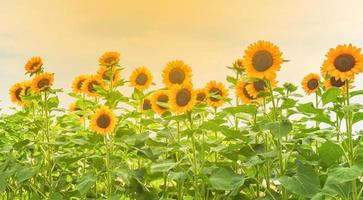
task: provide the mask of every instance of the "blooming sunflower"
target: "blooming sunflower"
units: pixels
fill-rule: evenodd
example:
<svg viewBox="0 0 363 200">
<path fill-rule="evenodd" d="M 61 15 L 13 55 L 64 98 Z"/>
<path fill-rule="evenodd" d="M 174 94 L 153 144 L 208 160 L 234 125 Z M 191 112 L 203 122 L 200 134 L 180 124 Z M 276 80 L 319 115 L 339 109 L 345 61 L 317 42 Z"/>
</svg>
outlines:
<svg viewBox="0 0 363 200">
<path fill-rule="evenodd" d="M 246 91 L 247 89 L 248 95 L 249 95 L 254 98 L 257 98 L 260 92 L 265 91 L 268 87 L 263 79 L 256 79 L 251 81 L 251 84 L 247 84 L 246 87 Z M 275 81 L 277 80 L 271 79 L 273 80 L 269 80 L 272 88 L 276 87 L 277 82 Z"/>
<path fill-rule="evenodd" d="M 265 78 L 270 80 L 274 80 L 276 76 L 276 72 L 280 69 L 282 62 L 283 64 L 282 54 L 278 47 L 272 43 L 267 41 L 259 41 L 252 44 L 245 50 L 245 54 L 243 58 L 243 63 L 244 69 L 249 77 L 264 79 Z"/>
<path fill-rule="evenodd" d="M 99 134 L 106 135 L 111 134 L 115 128 L 117 120 L 117 118 L 113 111 L 108 108 L 109 107 L 103 106 L 102 107 L 97 110 L 96 110 L 95 114 L 91 117 L 91 129 L 97 133 Z"/>
<path fill-rule="evenodd" d="M 168 88 L 172 86 L 172 85 L 179 84 L 189 83 L 191 82 L 192 72 L 191 68 L 181 60 L 176 60 L 169 62 L 166 66 L 163 71 L 163 82 Z"/>
<path fill-rule="evenodd" d="M 81 75 L 77 77 L 76 77 L 72 83 L 72 88 L 74 93 L 82 93 L 82 86 L 84 82 L 87 78 L 89 76 L 85 75 Z"/>
<path fill-rule="evenodd" d="M 54 74 L 47 73 L 43 73 L 33 78 L 32 83 L 31 89 L 35 92 L 41 92 L 46 90 L 50 88 L 53 84 L 54 78 Z"/>
<path fill-rule="evenodd" d="M 142 91 L 143 91 L 149 88 L 149 87 L 152 83 L 153 77 L 151 72 L 148 68 L 144 67 L 137 67 L 132 73 L 130 77 L 130 85 Z"/>
<path fill-rule="evenodd" d="M 196 95 L 195 90 L 194 92 L 192 86 L 189 82 L 185 84 L 181 85 L 176 85 L 172 86 L 172 87 L 169 94 L 170 102 L 169 100 L 170 106 L 170 110 L 175 113 L 180 114 L 190 111 L 192 109 L 196 102 Z"/>
<path fill-rule="evenodd" d="M 205 101 L 205 100 L 207 96 L 207 94 L 206 89 L 197 89 L 196 91 L 195 89 L 196 97 L 197 102 L 200 102 Z"/>
<path fill-rule="evenodd" d="M 86 80 L 84 81 L 82 85 L 82 89 L 83 93 L 84 93 L 91 97 L 97 97 L 98 95 L 98 94 L 95 89 L 94 86 L 99 86 L 103 87 L 104 85 L 104 83 L 102 79 L 98 76 L 92 75 L 93 76 L 88 76 Z"/>
<path fill-rule="evenodd" d="M 339 79 L 337 79 L 334 77 L 330 77 L 330 78 L 325 80 L 324 83 L 325 90 L 329 90 L 330 88 L 335 87 L 341 88 L 341 87 L 345 86 L 346 82 Z"/>
<path fill-rule="evenodd" d="M 16 83 L 10 88 L 9 92 L 10 96 L 12 102 L 18 105 L 23 106 L 25 102 L 22 99 L 22 95 L 24 88 L 22 83 Z"/>
<path fill-rule="evenodd" d="M 216 108 L 221 106 L 224 104 L 225 100 L 225 99 L 228 95 L 228 93 L 226 89 L 223 84 L 224 83 L 214 81 L 210 81 L 207 85 L 206 87 L 207 97 L 207 101 L 208 105 L 209 105 Z"/>
<path fill-rule="evenodd" d="M 111 70 L 113 70 L 114 69 L 109 68 L 106 66 L 100 66 L 97 72 L 97 75 L 103 79 L 103 80 L 107 81 L 111 81 L 111 74 L 112 74 Z M 115 70 L 113 72 L 113 84 L 117 83 L 121 78 L 120 71 L 120 70 Z"/>
<path fill-rule="evenodd" d="M 250 94 L 247 89 L 248 86 L 252 86 L 253 88 L 253 83 L 246 82 L 242 80 L 239 80 L 236 85 L 236 91 L 235 89 L 236 95 L 237 96 L 238 96 L 244 104 L 249 104 L 253 101 L 257 99 L 257 96 L 255 97 Z"/>
<path fill-rule="evenodd" d="M 343 81 L 349 79 L 354 79 L 355 75 L 363 71 L 363 56 L 361 53 L 361 49 L 350 44 L 348 45 L 339 45 L 334 49 L 330 49 L 326 57 L 328 58 L 324 62 L 322 69 L 322 74 L 327 76 L 327 74 Z"/>
<path fill-rule="evenodd" d="M 311 73 L 304 77 L 304 78 L 301 83 L 302 87 L 306 93 L 308 95 L 309 95 L 318 91 L 319 90 L 319 86 L 320 76 L 317 74 L 315 74 Z"/>
<path fill-rule="evenodd" d="M 105 52 L 99 59 L 99 64 L 104 66 L 109 67 L 115 65 L 117 65 L 119 63 L 120 59 L 120 54 L 117 52 L 111 51 L 113 52 Z"/>
<path fill-rule="evenodd" d="M 169 103 L 169 92 L 166 90 L 157 90 L 159 91 L 155 91 L 151 96 L 151 106 L 154 112 L 155 112 L 161 115 L 162 114 L 167 111 L 168 111 L 168 107 L 163 106 L 165 105 L 160 105 L 160 103 Z"/>
<path fill-rule="evenodd" d="M 41 58 L 39 57 L 32 57 L 30 60 L 29 59 L 25 65 L 25 70 L 29 73 L 36 73 L 40 71 L 42 66 L 43 66 L 43 63 Z"/>
<path fill-rule="evenodd" d="M 143 109 L 144 111 L 152 109 L 152 107 L 151 100 L 149 98 L 145 98 L 143 101 L 142 107 L 142 111 Z"/>
</svg>

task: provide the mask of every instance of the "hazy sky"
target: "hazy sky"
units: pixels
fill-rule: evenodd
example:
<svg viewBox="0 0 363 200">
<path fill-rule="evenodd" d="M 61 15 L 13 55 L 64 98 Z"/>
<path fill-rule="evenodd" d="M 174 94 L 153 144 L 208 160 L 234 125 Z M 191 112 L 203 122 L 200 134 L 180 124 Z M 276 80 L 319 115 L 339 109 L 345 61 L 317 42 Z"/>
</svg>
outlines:
<svg viewBox="0 0 363 200">
<path fill-rule="evenodd" d="M 122 76 L 128 78 L 131 71 L 136 66 L 145 65 L 152 69 L 157 85 L 161 83 L 160 72 L 167 62 L 173 59 L 182 59 L 193 68 L 194 82 L 198 87 L 213 79 L 224 81 L 228 71 L 224 68 L 237 58 L 242 57 L 244 49 L 251 43 L 261 39 L 271 41 L 279 46 L 285 58 L 292 61 L 284 64 L 278 75 L 278 80 L 299 83 L 305 74 L 312 72 L 318 72 L 327 50 L 341 43 L 352 43 L 363 48 L 363 1 L 333 0 L 178 0 L 118 0 L 0 0 L 0 86 L 0 106 L 6 106 L 10 104 L 8 92 L 9 87 L 15 82 L 24 80 L 24 65 L 28 58 L 35 56 L 42 56 L 47 71 L 56 73 L 55 86 L 64 88 L 69 93 L 72 79 L 79 74 L 90 74 L 96 72 L 98 57 L 107 50 L 115 50 L 120 52 L 122 56 L 121 64 L 126 68 Z M 363 85 L 360 77 L 355 84 Z M 69 103 L 63 94 L 63 104 Z"/>
</svg>

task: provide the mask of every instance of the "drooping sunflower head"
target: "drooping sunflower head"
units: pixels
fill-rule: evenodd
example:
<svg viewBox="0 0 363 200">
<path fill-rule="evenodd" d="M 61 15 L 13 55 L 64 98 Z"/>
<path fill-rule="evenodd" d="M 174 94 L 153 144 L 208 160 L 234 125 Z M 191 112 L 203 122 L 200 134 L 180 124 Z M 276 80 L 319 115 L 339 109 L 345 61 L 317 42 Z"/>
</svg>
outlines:
<svg viewBox="0 0 363 200">
<path fill-rule="evenodd" d="M 146 98 L 143 100 L 142 109 L 144 111 L 152 109 L 152 107 L 151 100 L 149 98 Z"/>
<path fill-rule="evenodd" d="M 81 75 L 77 77 L 73 80 L 72 85 L 72 89 L 74 93 L 82 93 L 82 86 L 84 82 L 87 78 L 89 76 L 85 75 Z"/>
<path fill-rule="evenodd" d="M 107 81 L 111 81 L 111 76 L 113 76 L 113 84 L 117 83 L 121 79 L 120 70 L 109 68 L 111 67 L 104 66 L 100 66 L 97 72 L 97 74 L 102 80 Z"/>
<path fill-rule="evenodd" d="M 246 87 L 246 89 L 248 93 L 251 97 L 255 99 L 258 98 L 260 93 L 267 90 L 268 86 L 265 80 L 261 79 L 254 79 L 249 82 L 252 84 L 247 84 Z M 277 83 L 276 80 L 272 79 L 273 80 L 268 80 L 271 85 L 272 88 L 276 87 Z"/>
<path fill-rule="evenodd" d="M 26 103 L 22 100 L 22 95 L 24 88 L 23 83 L 16 83 L 10 88 L 9 92 L 10 96 L 12 102 L 18 105 L 22 106 Z"/>
<path fill-rule="evenodd" d="M 42 61 L 41 57 L 32 57 L 30 60 L 29 59 L 25 65 L 25 69 L 27 73 L 36 73 L 40 71 L 43 65 L 43 61 Z"/>
<path fill-rule="evenodd" d="M 149 88 L 152 83 L 153 79 L 152 73 L 151 72 L 148 68 L 144 67 L 137 67 L 132 73 L 130 77 L 130 85 L 142 91 L 143 91 Z"/>
<path fill-rule="evenodd" d="M 38 75 L 33 78 L 32 83 L 31 89 L 35 92 L 40 92 L 48 90 L 53 85 L 54 79 L 54 74 L 47 73 L 43 73 L 39 75 Z"/>
<path fill-rule="evenodd" d="M 103 81 L 99 76 L 93 75 L 92 76 L 88 76 L 86 80 L 84 81 L 82 85 L 82 89 L 83 93 L 84 93 L 91 97 L 97 97 L 98 95 L 97 90 L 96 92 L 95 86 L 99 86 L 102 87 L 104 86 L 104 82 Z"/>
<path fill-rule="evenodd" d="M 267 41 L 259 41 L 252 44 L 245 50 L 245 54 L 243 58 L 243 65 L 248 77 L 255 78 L 274 80 L 276 76 L 276 72 L 280 69 L 282 62 L 283 64 L 282 54 L 278 47 L 272 43 Z"/>
<path fill-rule="evenodd" d="M 196 101 L 198 102 L 202 102 L 205 101 L 208 95 L 206 90 L 204 87 L 203 89 L 199 89 L 195 90 L 196 97 Z"/>
<path fill-rule="evenodd" d="M 114 51 L 109 51 L 111 52 L 105 52 L 99 59 L 99 65 L 104 65 L 102 66 L 110 67 L 118 64 L 120 60 L 120 55 L 119 53 Z"/>
<path fill-rule="evenodd" d="M 239 70 L 243 70 L 242 71 L 244 70 L 243 64 L 243 60 L 242 59 L 238 59 L 233 63 L 233 67 Z"/>
<path fill-rule="evenodd" d="M 349 79 L 354 79 L 355 75 L 363 71 L 363 56 L 360 49 L 350 44 L 348 45 L 339 45 L 335 48 L 330 50 L 326 56 L 326 60 L 324 62 L 322 69 L 322 75 L 329 75 L 334 77 L 343 81 Z"/>
<path fill-rule="evenodd" d="M 173 113 L 181 114 L 189 111 L 192 110 L 192 109 L 196 102 L 196 95 L 195 90 L 194 92 L 192 86 L 189 82 L 185 84 L 181 85 L 174 85 L 171 89 L 169 95 L 170 101 L 170 108 Z"/>
<path fill-rule="evenodd" d="M 159 91 L 155 91 L 151 96 L 151 106 L 154 112 L 159 113 L 157 114 L 161 114 L 160 115 L 169 110 L 169 91 L 167 90 L 157 90 Z"/>
<path fill-rule="evenodd" d="M 311 95 L 309 94 L 314 93 L 318 91 L 319 90 L 319 86 L 320 76 L 317 74 L 315 74 L 311 73 L 304 77 L 304 78 L 301 83 L 302 87 L 306 93 L 306 94 Z"/>
<path fill-rule="evenodd" d="M 254 83 L 246 82 L 243 80 L 239 80 L 236 85 L 235 92 L 236 92 L 236 96 L 245 104 L 249 104 L 253 101 L 257 99 L 257 96 L 255 97 L 248 92 L 247 87 L 251 86 L 254 87 L 253 84 Z"/>
<path fill-rule="evenodd" d="M 191 68 L 181 60 L 175 60 L 170 62 L 166 65 L 166 66 L 163 71 L 163 83 L 169 88 L 174 85 L 177 84 L 191 83 L 192 72 Z"/>
<path fill-rule="evenodd" d="M 223 83 L 214 81 L 210 81 L 205 88 L 207 93 L 207 103 L 212 107 L 217 108 L 223 105 L 225 101 L 225 99 L 228 95 L 228 93 Z"/>
<path fill-rule="evenodd" d="M 97 110 L 96 111 L 94 115 L 92 115 L 91 120 L 91 129 L 98 134 L 107 135 L 111 134 L 114 130 L 116 125 L 117 119 L 116 115 L 114 114 L 112 110 L 105 106 L 103 106 Z"/>
</svg>

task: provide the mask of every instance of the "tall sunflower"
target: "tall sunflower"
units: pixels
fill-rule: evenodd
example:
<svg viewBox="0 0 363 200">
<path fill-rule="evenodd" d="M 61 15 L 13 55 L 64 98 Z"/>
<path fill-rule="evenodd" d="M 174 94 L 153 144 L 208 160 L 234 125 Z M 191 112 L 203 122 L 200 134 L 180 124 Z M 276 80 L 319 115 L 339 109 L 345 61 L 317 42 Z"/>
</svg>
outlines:
<svg viewBox="0 0 363 200">
<path fill-rule="evenodd" d="M 249 95 L 254 98 L 257 98 L 259 94 L 263 91 L 267 91 L 266 90 L 268 87 L 265 81 L 266 80 L 260 79 L 255 79 L 251 81 L 251 84 L 247 84 L 246 87 L 246 89 Z M 274 79 L 270 80 L 269 79 L 272 88 L 276 87 L 277 83 Z"/>
<path fill-rule="evenodd" d="M 43 65 L 43 61 L 42 61 L 41 57 L 32 57 L 30 60 L 29 59 L 25 65 L 25 69 L 27 72 L 28 73 L 36 73 L 40 71 Z"/>
<path fill-rule="evenodd" d="M 118 64 L 120 60 L 120 55 L 119 53 L 114 51 L 109 51 L 111 52 L 105 52 L 99 59 L 99 64 L 107 67 L 113 66 Z"/>
<path fill-rule="evenodd" d="M 81 75 L 77 77 L 73 80 L 72 85 L 72 89 L 74 93 L 82 93 L 82 86 L 84 82 L 87 78 L 89 76 L 85 75 Z"/>
<path fill-rule="evenodd" d="M 162 74 L 163 79 L 163 83 L 169 88 L 173 85 L 178 84 L 190 83 L 191 82 L 192 72 L 191 68 L 181 60 L 176 60 L 169 62 L 166 66 L 163 71 L 163 76 Z"/>
<path fill-rule="evenodd" d="M 351 44 L 347 45 L 338 45 L 335 49 L 330 49 L 327 55 L 323 65 L 322 70 L 323 75 L 329 75 L 334 77 L 343 81 L 349 79 L 354 79 L 355 75 L 363 71 L 363 56 L 361 53 L 361 49 L 356 47 Z"/>
<path fill-rule="evenodd" d="M 94 115 L 92 115 L 91 120 L 91 129 L 97 133 L 99 134 L 106 135 L 111 134 L 114 130 L 116 126 L 117 118 L 115 114 L 114 114 L 112 110 L 105 106 L 103 106 L 97 110 L 96 111 Z"/>
<path fill-rule="evenodd" d="M 33 78 L 32 83 L 31 89 L 35 92 L 39 92 L 37 93 L 44 91 L 48 89 L 53 85 L 54 79 L 54 74 L 47 73 L 43 73 Z"/>
<path fill-rule="evenodd" d="M 164 105 L 169 103 L 169 91 L 165 90 L 157 90 L 159 91 L 155 91 L 151 96 L 151 106 L 154 112 L 159 113 L 157 114 L 161 114 L 160 115 L 169 110 L 169 108 Z M 160 104 L 161 102 L 162 104 Z"/>
<path fill-rule="evenodd" d="M 92 75 L 93 76 L 88 76 L 86 80 L 84 81 L 82 85 L 82 89 L 83 93 L 84 93 L 91 97 L 97 97 L 98 95 L 97 91 L 95 90 L 94 86 L 98 86 L 103 87 L 104 85 L 104 83 L 102 79 L 98 76 Z"/>
<path fill-rule="evenodd" d="M 152 83 L 153 79 L 152 73 L 151 72 L 148 68 L 144 67 L 137 67 L 132 73 L 130 77 L 130 85 L 142 91 L 143 91 L 149 88 Z"/>
<path fill-rule="evenodd" d="M 249 104 L 253 101 L 257 99 L 257 96 L 255 97 L 250 94 L 247 89 L 248 86 L 252 86 L 253 88 L 253 83 L 246 82 L 242 80 L 239 80 L 236 85 L 236 90 L 235 88 L 236 96 L 238 96 L 244 104 Z"/>
<path fill-rule="evenodd" d="M 301 83 L 302 87 L 306 93 L 308 95 L 309 95 L 318 91 L 319 90 L 319 86 L 320 76 L 317 74 L 315 74 L 311 73 L 304 77 L 304 78 Z"/>
<path fill-rule="evenodd" d="M 170 107 L 171 111 L 175 113 L 180 114 L 190 111 L 192 109 L 196 102 L 196 95 L 195 90 L 194 92 L 192 86 L 189 82 L 185 84 L 181 85 L 174 85 L 171 89 L 169 95 L 170 101 Z"/>
<path fill-rule="evenodd" d="M 265 78 L 270 80 L 274 80 L 276 76 L 276 72 L 280 69 L 282 62 L 283 64 L 282 54 L 278 47 L 272 43 L 267 41 L 259 41 L 252 44 L 245 50 L 245 54 L 243 58 L 243 65 L 248 77 L 258 78 L 263 79 Z"/>
<path fill-rule="evenodd" d="M 195 90 L 196 96 L 196 98 L 197 102 L 201 102 L 206 100 L 207 96 L 207 92 L 205 88 L 201 89 L 199 89 Z"/>
<path fill-rule="evenodd" d="M 207 101 L 208 105 L 209 105 L 216 108 L 221 106 L 224 104 L 225 100 L 225 99 L 228 95 L 228 93 L 223 83 L 214 81 L 210 81 L 207 85 L 206 87 L 206 91 L 208 95 L 207 97 Z"/>
<path fill-rule="evenodd" d="M 23 106 L 25 102 L 22 100 L 22 96 L 23 90 L 24 88 L 22 83 L 16 83 L 10 88 L 9 92 L 10 96 L 12 102 L 18 105 Z"/>
<path fill-rule="evenodd" d="M 107 81 L 111 81 L 111 74 L 113 74 L 113 84 L 116 84 L 121 79 L 120 70 L 115 70 L 106 66 L 100 66 L 97 72 L 97 75 L 103 79 L 103 80 Z M 113 72 L 111 71 L 112 69 L 113 71 Z"/>
</svg>

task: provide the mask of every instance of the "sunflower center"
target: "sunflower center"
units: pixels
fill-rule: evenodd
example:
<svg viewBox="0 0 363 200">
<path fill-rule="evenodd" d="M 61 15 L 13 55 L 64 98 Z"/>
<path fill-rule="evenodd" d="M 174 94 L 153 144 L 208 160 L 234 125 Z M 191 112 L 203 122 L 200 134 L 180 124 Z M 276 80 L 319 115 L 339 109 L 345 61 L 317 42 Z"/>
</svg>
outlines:
<svg viewBox="0 0 363 200">
<path fill-rule="evenodd" d="M 48 79 L 43 79 L 39 81 L 37 85 L 39 89 L 40 88 L 48 87 L 48 86 L 50 82 Z"/>
<path fill-rule="evenodd" d="M 345 81 L 341 81 L 339 78 L 338 80 L 333 77 L 330 79 L 330 81 L 331 85 L 337 87 L 343 87 L 341 86 L 345 85 Z"/>
<path fill-rule="evenodd" d="M 18 88 L 15 92 L 15 96 L 17 100 L 21 101 L 21 99 L 20 95 L 22 91 L 22 88 Z"/>
<path fill-rule="evenodd" d="M 310 90 L 313 90 L 317 88 L 318 86 L 318 80 L 316 79 L 312 79 L 308 81 L 307 86 Z"/>
<path fill-rule="evenodd" d="M 104 114 L 100 115 L 97 119 L 97 126 L 104 129 L 108 127 L 110 125 L 111 121 L 111 120 L 110 116 L 106 115 L 107 114 Z"/>
<path fill-rule="evenodd" d="M 170 98 L 166 95 L 161 95 L 157 98 L 157 102 L 166 103 L 168 103 L 169 99 Z M 167 109 L 166 108 L 160 105 L 159 106 L 158 104 L 159 108 L 163 109 Z"/>
<path fill-rule="evenodd" d="M 265 71 L 271 67 L 273 63 L 273 59 L 272 55 L 268 51 L 262 50 L 263 51 L 259 51 L 254 54 L 252 61 L 253 66 L 255 69 L 256 70 L 260 72 L 264 72 Z"/>
<path fill-rule="evenodd" d="M 334 62 L 334 66 L 341 72 L 346 72 L 350 70 L 354 67 L 356 62 L 354 57 L 352 55 L 346 54 L 342 54 L 337 57 Z"/>
<path fill-rule="evenodd" d="M 137 76 L 136 80 L 136 84 L 139 85 L 145 85 L 148 79 L 149 78 L 145 75 L 147 74 L 141 73 Z"/>
<path fill-rule="evenodd" d="M 95 85 L 101 85 L 96 81 L 91 81 L 88 85 L 88 91 L 92 93 L 96 92 L 96 90 L 94 88 Z"/>
<path fill-rule="evenodd" d="M 243 87 L 242 91 L 245 96 L 250 99 L 254 99 L 248 92 L 246 88 L 247 84 Z"/>
<path fill-rule="evenodd" d="M 206 94 L 202 92 L 201 92 L 197 94 L 197 98 L 195 98 L 199 101 L 204 101 L 205 97 L 206 99 Z"/>
<path fill-rule="evenodd" d="M 176 96 L 176 102 L 178 106 L 185 106 L 190 102 L 191 98 L 191 92 L 188 90 L 184 88 L 179 91 L 178 92 Z"/>
<path fill-rule="evenodd" d="M 265 82 L 266 81 L 260 80 L 253 82 L 253 85 L 256 91 L 259 92 L 265 90 L 266 85 Z"/>
<path fill-rule="evenodd" d="M 220 89 L 216 88 L 211 88 L 209 92 L 210 93 L 211 93 L 216 96 L 222 96 L 222 91 Z M 210 100 L 216 102 L 220 101 L 220 99 L 212 96 L 211 95 Z"/>
<path fill-rule="evenodd" d="M 174 84 L 179 84 L 183 83 L 184 79 L 185 79 L 185 75 L 184 71 L 178 68 L 174 68 L 176 69 L 172 69 L 169 74 L 169 80 Z"/>
<path fill-rule="evenodd" d="M 85 80 L 83 79 L 84 80 L 80 80 L 77 84 L 77 89 L 80 90 L 81 90 L 82 86 L 82 85 Z"/>
<path fill-rule="evenodd" d="M 151 104 L 150 100 L 146 99 L 145 99 L 143 103 L 143 110 L 147 110 L 151 109 Z"/>
</svg>

